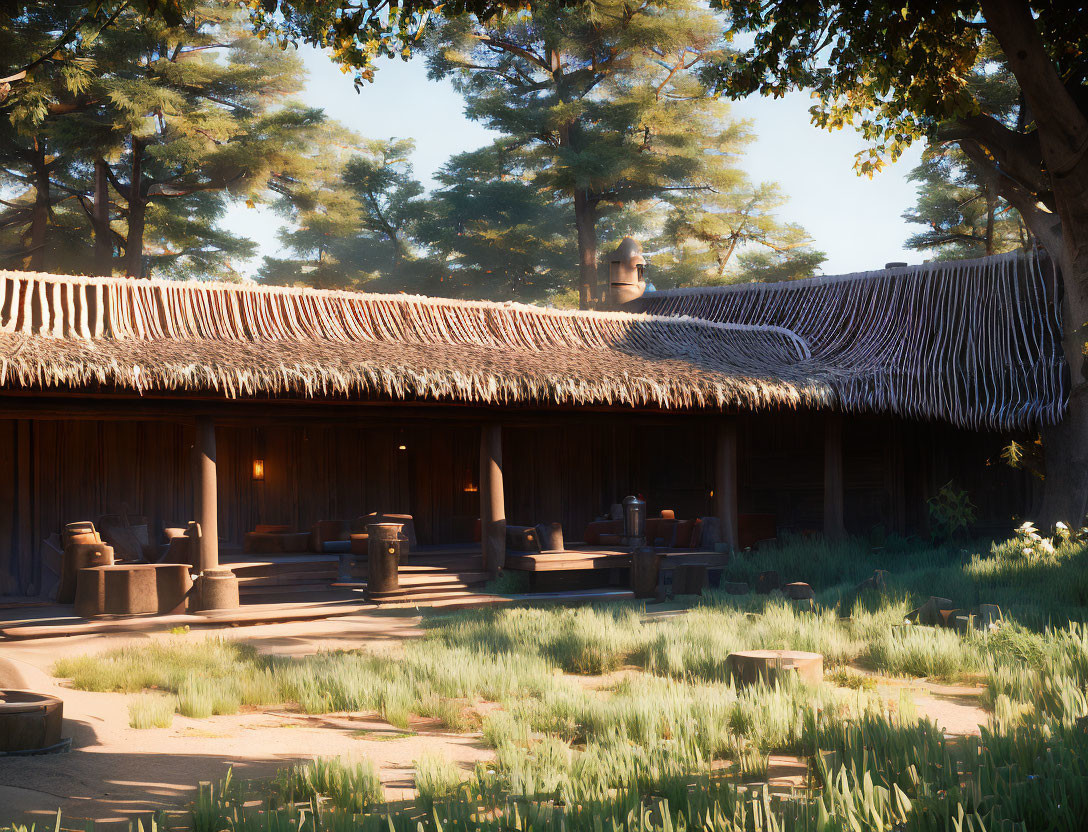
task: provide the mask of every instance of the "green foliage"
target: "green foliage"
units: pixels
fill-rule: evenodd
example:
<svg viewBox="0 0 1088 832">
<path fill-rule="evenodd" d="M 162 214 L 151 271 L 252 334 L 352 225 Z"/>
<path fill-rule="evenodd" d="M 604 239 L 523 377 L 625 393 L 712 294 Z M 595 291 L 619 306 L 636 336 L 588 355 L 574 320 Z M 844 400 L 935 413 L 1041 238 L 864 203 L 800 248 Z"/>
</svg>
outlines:
<svg viewBox="0 0 1088 832">
<path fill-rule="evenodd" d="M 920 184 L 916 207 L 902 216 L 909 221 L 927 226 L 926 230 L 910 237 L 906 245 L 917 250 L 933 252 L 940 259 L 967 259 L 1029 248 L 1033 240 L 1019 213 L 1002 196 L 993 171 L 970 158 L 957 144 L 933 143 L 923 152 L 921 164 L 911 172 L 910 179 Z M 1021 104 L 1018 86 L 992 36 L 982 40 L 979 57 L 968 79 L 968 88 L 980 107 L 1008 128 L 1015 128 L 1019 119 Z"/>
<path fill-rule="evenodd" d="M 883 167 L 885 157 L 895 160 L 912 141 L 921 137 L 941 119 L 978 112 L 968 81 L 981 47 L 982 29 L 973 25 L 978 3 L 955 0 L 935 4 L 868 2 L 861 6 L 824 2 L 805 4 L 744 0 L 727 4 L 736 28 L 756 33 L 753 46 L 720 62 L 708 72 L 717 88 L 737 97 L 757 92 L 778 96 L 794 88 L 811 87 L 818 102 L 813 108 L 813 121 L 832 130 L 853 123 L 874 146 L 859 156 L 859 170 L 870 173 Z"/>
<path fill-rule="evenodd" d="M 935 540 L 950 541 L 965 536 L 976 519 L 976 510 L 966 491 L 959 489 L 950 481 L 940 488 L 936 494 L 927 501 L 927 505 L 932 535 Z"/>
<path fill-rule="evenodd" d="M 708 152 L 718 159 L 717 165 L 708 165 L 707 175 L 716 179 L 711 193 L 675 198 L 660 237 L 651 247 L 657 251 L 665 250 L 654 257 L 654 281 L 661 285 L 718 285 L 741 282 L 774 282 L 813 276 L 825 259 L 824 253 L 811 249 L 811 241 L 800 226 L 782 223 L 775 212 L 787 201 L 775 184 L 749 185 L 732 167 L 739 145 L 753 138 L 746 130 L 734 130 L 723 135 L 716 147 L 708 147 Z"/>
<path fill-rule="evenodd" d="M 656 233 L 671 250 L 659 259 L 663 283 L 723 276 L 733 253 L 758 244 L 783 253 L 801 248 L 806 241 L 800 229 L 776 222 L 771 211 L 782 201 L 773 186 L 749 184 L 735 160 L 751 136 L 747 125 L 729 121 L 726 104 L 713 97 L 697 73 L 725 52 L 724 18 L 689 0 L 655 0 L 634 8 L 621 0 L 595 0 L 591 3 L 535 2 L 530 13 L 482 18 L 471 14 L 442 22 L 426 43 L 432 77 L 451 77 L 466 99 L 468 115 L 504 136 L 487 154 L 458 162 L 486 161 L 505 184 L 492 186 L 505 205 L 526 205 L 544 224 L 504 231 L 492 212 L 477 224 L 455 209 L 463 224 L 445 223 L 463 237 L 437 241 L 472 265 L 507 282 L 522 281 L 538 298 L 545 294 L 539 282 L 554 273 L 547 264 L 532 271 L 519 261 L 534 240 L 557 243 L 552 230 L 562 227 L 548 203 L 560 202 L 577 233 L 580 292 L 584 304 L 597 296 L 597 243 L 610 246 L 635 229 Z M 518 254 L 510 269 L 491 269 L 480 246 L 502 241 Z M 444 198 L 456 207 L 485 189 L 470 181 L 449 187 Z M 570 286 L 571 272 L 552 279 L 551 292 Z M 541 195 L 535 205 L 521 181 Z"/>
<path fill-rule="evenodd" d="M 33 259 L 36 267 L 59 271 L 90 271 L 93 240 L 106 239 L 107 250 L 124 252 L 116 266 L 135 276 L 238 278 L 232 260 L 252 255 L 254 243 L 222 230 L 219 223 L 230 201 L 239 198 L 252 203 L 264 198 L 269 177 L 293 178 L 298 154 L 310 141 L 324 114 L 292 103 L 289 96 L 302 88 L 305 74 L 297 57 L 261 42 L 247 27 L 245 13 L 229 3 L 183 0 L 172 4 L 172 15 L 146 14 L 140 3 L 124 5 L 101 32 L 72 41 L 62 57 L 54 57 L 33 73 L 53 80 L 15 85 L 0 123 L 0 156 L 11 159 L 0 178 L 22 191 L 0 222 L 0 249 L 9 247 L 9 258 Z M 40 20 L 0 18 L 0 37 L 29 25 L 42 25 L 48 39 L 64 25 Z M 108 221 L 98 224 L 90 209 L 96 197 L 109 201 Z M 106 189 L 95 191 L 95 163 L 110 175 Z M 79 78 L 61 84 L 65 67 L 80 68 Z M 75 14 L 72 4 L 60 4 L 59 16 Z M 42 202 L 51 209 L 46 214 L 32 209 Z M 39 235 L 45 246 L 34 246 Z"/>
<path fill-rule="evenodd" d="M 414 147 L 412 140 L 369 140 L 357 136 L 334 123 L 323 130 L 322 139 L 305 159 L 302 172 L 291 181 L 278 180 L 275 188 L 280 195 L 276 208 L 292 222 L 280 238 L 298 259 L 266 258 L 259 277 L 266 282 L 284 285 L 314 285 L 326 288 L 353 288 L 371 291 L 426 290 L 419 282 L 430 274 L 430 264 L 420 260 L 413 243 L 415 229 L 424 211 L 423 186 L 414 178 L 409 158 Z"/>
<path fill-rule="evenodd" d="M 551 294 L 576 285 L 577 245 L 569 207 L 558 202 L 534 184 L 532 170 L 517 145 L 508 139 L 500 139 L 489 146 L 453 156 L 436 176 L 439 185 L 420 224 L 418 238 L 434 258 L 436 279 L 427 286 L 429 294 L 502 300 L 541 301 Z"/>
</svg>

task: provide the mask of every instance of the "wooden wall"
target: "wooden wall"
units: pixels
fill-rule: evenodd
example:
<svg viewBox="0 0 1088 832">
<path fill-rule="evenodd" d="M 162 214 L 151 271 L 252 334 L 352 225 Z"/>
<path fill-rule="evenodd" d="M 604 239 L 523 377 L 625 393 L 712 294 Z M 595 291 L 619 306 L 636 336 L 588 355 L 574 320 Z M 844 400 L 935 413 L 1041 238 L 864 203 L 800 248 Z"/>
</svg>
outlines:
<svg viewBox="0 0 1088 832">
<path fill-rule="evenodd" d="M 425 418 L 397 421 L 377 418 L 351 423 L 221 425 L 217 431 L 220 533 L 225 545 L 235 545 L 258 523 L 284 523 L 303 530 L 319 519 L 349 519 L 373 511 L 413 514 L 422 544 L 470 541 L 478 507 L 479 427 L 435 409 Z M 164 421 L 66 421 L 29 419 L 0 420 L 0 594 L 33 593 L 38 587 L 40 541 L 68 523 L 122 510 L 148 515 L 156 528 L 183 524 L 193 517 L 191 427 Z M 508 521 L 519 523 L 559 520 L 570 539 L 579 539 L 586 524 L 628 494 L 644 494 L 651 514 L 672 507 L 681 518 L 712 514 L 713 416 L 557 413 L 546 415 L 517 414 L 504 429 L 504 473 Z M 966 489 L 980 508 L 980 530 L 1002 533 L 1031 497 L 1025 475 L 1006 468 L 998 458 L 1005 437 L 876 417 L 844 418 L 845 521 L 849 532 L 867 534 L 878 525 L 888 532 L 924 529 L 927 497 L 949 480 Z M 740 511 L 774 513 L 782 530 L 820 530 L 822 525 L 823 414 L 783 411 L 738 416 Z M 265 460 L 265 481 L 252 480 L 253 458 Z"/>
</svg>

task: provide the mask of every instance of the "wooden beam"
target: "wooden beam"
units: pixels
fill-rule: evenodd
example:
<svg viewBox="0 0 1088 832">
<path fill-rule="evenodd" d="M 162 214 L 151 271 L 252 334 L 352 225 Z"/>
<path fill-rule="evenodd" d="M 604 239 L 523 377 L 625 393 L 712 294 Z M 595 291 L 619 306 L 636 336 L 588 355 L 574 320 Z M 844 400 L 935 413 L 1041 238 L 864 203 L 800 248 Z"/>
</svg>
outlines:
<svg viewBox="0 0 1088 832">
<path fill-rule="evenodd" d="M 724 417 L 717 422 L 716 443 L 716 458 L 714 484 L 716 512 L 719 521 L 721 540 L 733 551 L 739 549 L 737 450 L 737 429 L 735 417 Z"/>
<path fill-rule="evenodd" d="M 196 469 L 195 483 L 197 491 L 196 500 L 196 519 L 202 529 L 198 550 L 198 569 L 202 573 L 219 566 L 218 539 L 217 492 L 216 445 L 215 422 L 210 416 L 198 417 L 194 450 Z"/>
<path fill-rule="evenodd" d="M 840 539 L 845 535 L 844 518 L 844 488 L 842 432 L 842 415 L 837 412 L 827 412 L 825 420 L 824 464 L 824 535 L 830 539 Z"/>
<path fill-rule="evenodd" d="M 502 437 L 501 424 L 494 422 L 486 422 L 481 429 L 480 460 L 480 481 L 479 490 L 481 505 L 481 538 L 484 566 L 491 573 L 498 573 L 505 564 L 506 538 L 506 523 L 502 463 Z"/>
<path fill-rule="evenodd" d="M 17 546 L 15 559 L 19 591 L 25 594 L 29 593 L 32 587 L 32 567 L 35 561 L 34 519 L 35 485 L 33 477 L 36 446 L 34 440 L 32 423 L 28 420 L 19 420 L 16 429 L 17 482 L 18 500 L 16 512 Z"/>
<path fill-rule="evenodd" d="M 295 418 L 338 412 L 338 419 L 355 420 L 365 412 L 378 412 L 398 418 L 406 416 L 425 420 L 441 413 L 441 418 L 474 421 L 491 418 L 501 410 L 505 424 L 512 419 L 525 419 L 526 423 L 548 421 L 558 413 L 607 417 L 642 417 L 675 424 L 677 418 L 700 419 L 709 411 L 735 416 L 739 411 L 737 407 L 709 408 L 676 408 L 617 406 L 594 404 L 554 404 L 546 402 L 529 402 L 500 404 L 448 401 L 303 397 L 248 397 L 230 398 L 198 391 L 117 393 L 101 390 L 66 389 L 50 390 L 10 387 L 3 390 L 0 415 L 7 418 L 81 418 L 78 414 L 90 412 L 114 412 L 121 418 L 142 419 L 151 416 L 176 420 L 179 414 L 214 414 L 220 422 L 230 418 L 252 421 L 259 417 L 268 423 L 278 423 L 286 413 Z"/>
</svg>

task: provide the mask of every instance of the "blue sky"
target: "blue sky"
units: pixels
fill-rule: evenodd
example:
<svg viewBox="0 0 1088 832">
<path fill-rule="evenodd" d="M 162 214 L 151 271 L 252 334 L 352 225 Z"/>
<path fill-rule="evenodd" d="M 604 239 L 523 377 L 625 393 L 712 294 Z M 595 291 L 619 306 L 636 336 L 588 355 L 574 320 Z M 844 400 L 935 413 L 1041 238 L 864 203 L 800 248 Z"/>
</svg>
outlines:
<svg viewBox="0 0 1088 832">
<path fill-rule="evenodd" d="M 777 181 L 791 200 L 781 209 L 782 218 L 802 225 L 828 257 L 823 272 L 832 274 L 878 268 L 891 261 L 921 262 L 920 254 L 903 249 L 904 240 L 918 228 L 903 221 L 900 215 L 914 204 L 917 189 L 906 177 L 919 160 L 920 144 L 871 180 L 856 175 L 852 169 L 854 154 L 865 145 L 851 129 L 833 132 L 819 130 L 809 124 L 809 96 L 795 93 L 782 99 L 752 98 L 732 104 L 734 117 L 752 119 L 757 137 L 747 152 L 743 166 L 754 181 Z M 316 49 L 301 50 L 310 77 L 303 98 L 307 104 L 319 107 L 360 134 L 373 138 L 410 137 L 417 143 L 413 161 L 417 177 L 429 187 L 432 176 L 450 155 L 489 143 L 495 134 L 463 117 L 463 101 L 447 82 L 429 81 L 423 60 L 383 62 L 374 82 L 356 94 L 352 80 Z M 268 209 L 237 206 L 228 214 L 227 226 L 259 242 L 262 255 L 278 253 L 276 236 L 282 220 Z"/>
</svg>

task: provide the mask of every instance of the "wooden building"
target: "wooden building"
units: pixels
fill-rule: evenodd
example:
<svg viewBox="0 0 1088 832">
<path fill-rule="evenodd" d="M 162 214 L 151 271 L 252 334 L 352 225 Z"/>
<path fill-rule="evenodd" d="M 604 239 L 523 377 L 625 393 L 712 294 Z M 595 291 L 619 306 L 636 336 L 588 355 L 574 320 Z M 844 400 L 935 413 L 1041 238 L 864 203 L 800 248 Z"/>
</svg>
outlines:
<svg viewBox="0 0 1088 832">
<path fill-rule="evenodd" d="M 951 479 L 982 508 L 981 526 L 1005 527 L 1031 500 L 1029 479 L 999 462 L 1006 441 L 1060 418 L 1066 393 L 1054 275 L 1032 258 L 1004 257 L 781 284 L 651 293 L 633 304 L 638 313 L 560 311 L 529 306 L 244 285 L 0 273 L 0 594 L 35 594 L 40 587 L 40 542 L 66 523 L 128 508 L 159 529 L 198 519 L 231 546 L 259 524 L 283 524 L 303 531 L 321 519 L 350 519 L 371 511 L 412 514 L 420 544 L 472 541 L 482 518 L 484 555 L 494 567 L 503 561 L 503 523 L 561 521 L 570 539 L 627 493 L 643 493 L 652 512 L 669 507 L 680 516 L 719 516 L 728 539 L 735 540 L 738 513 L 772 513 L 780 530 L 867 533 L 924 530 L 927 498 Z M 206 535 L 205 565 L 215 558 L 216 536 Z"/>
</svg>

